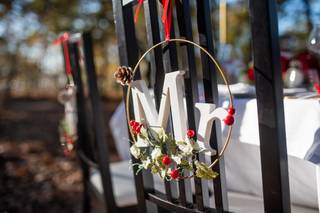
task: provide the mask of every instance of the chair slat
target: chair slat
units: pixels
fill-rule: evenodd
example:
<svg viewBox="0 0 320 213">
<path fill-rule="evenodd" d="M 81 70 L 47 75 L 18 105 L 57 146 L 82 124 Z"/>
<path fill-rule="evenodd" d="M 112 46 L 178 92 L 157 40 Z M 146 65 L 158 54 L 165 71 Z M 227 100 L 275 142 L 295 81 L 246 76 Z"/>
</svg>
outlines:
<svg viewBox="0 0 320 213">
<path fill-rule="evenodd" d="M 79 150 L 83 150 L 86 156 L 90 156 L 93 160 L 93 154 L 90 148 L 86 142 L 91 142 L 88 131 L 88 122 L 86 110 L 86 103 L 84 97 L 84 93 L 83 86 L 80 73 L 80 67 L 78 62 L 78 58 L 76 49 L 68 42 L 67 48 L 70 53 L 70 62 L 72 69 L 72 74 L 74 82 L 77 87 L 76 95 L 77 113 L 78 121 L 77 126 L 78 138 L 77 142 L 79 147 L 78 148 Z M 83 188 L 84 186 L 83 195 L 83 211 L 89 212 L 90 208 L 90 202 L 89 191 L 88 187 L 86 183 L 90 178 L 90 169 L 88 164 L 82 163 L 81 162 L 81 166 L 83 178 Z"/>
<path fill-rule="evenodd" d="M 170 43 L 163 47 L 163 61 L 165 73 L 166 73 L 179 70 L 178 59 L 177 48 L 175 43 Z M 170 38 L 175 38 L 175 34 L 174 21 L 172 21 L 172 23 L 170 33 Z M 165 38 L 164 35 L 163 31 L 164 32 L 163 24 L 161 23 L 159 27 L 160 28 L 161 36 L 161 40 L 162 42 Z M 158 7 L 159 14 L 162 14 L 162 6 Z"/>
<path fill-rule="evenodd" d="M 283 101 L 283 92 L 280 65 L 280 53 L 278 33 L 278 24 L 276 4 L 276 0 L 250 0 L 250 16 L 253 45 L 253 53 L 255 76 L 259 124 L 260 146 L 263 186 L 264 204 L 266 212 L 290 212 L 290 201 L 287 156 Z"/>
<path fill-rule="evenodd" d="M 162 89 L 165 75 L 163 65 L 162 48 L 157 48 L 150 53 L 151 75 L 150 81 L 154 91 L 155 102 L 157 110 L 159 110 L 162 93 Z M 144 2 L 145 19 L 147 35 L 147 39 L 148 47 L 150 47 L 159 42 L 160 42 L 160 33 L 157 12 L 157 2 L 152 0 L 148 0 Z M 167 181 L 164 181 L 165 189 L 168 201 L 173 201 L 174 199 L 173 194 L 177 194 L 174 185 Z"/>
<path fill-rule="evenodd" d="M 148 0 L 144 2 L 145 20 L 147 34 L 148 47 L 150 47 L 161 41 L 159 26 L 157 7 L 157 2 L 153 0 Z M 154 89 L 154 94 L 161 94 L 163 85 L 165 72 L 164 71 L 162 52 L 162 48 L 157 48 L 150 53 L 151 75 L 150 82 L 151 80 L 151 85 Z M 155 97 L 155 101 L 157 109 L 159 109 L 160 101 L 161 96 Z"/>
<path fill-rule="evenodd" d="M 77 122 L 78 128 L 78 142 L 79 148 L 83 151 L 86 156 L 92 160 L 95 160 L 93 150 L 93 146 L 91 138 L 88 130 L 89 130 L 88 126 L 89 122 L 88 115 L 86 107 L 86 100 L 85 100 L 83 84 L 80 73 L 81 73 L 81 71 L 80 66 L 78 61 L 76 61 L 78 56 L 76 54 L 78 53 L 75 53 L 76 49 L 75 50 L 69 42 L 68 41 L 68 46 L 70 54 L 70 62 L 72 69 L 72 74 L 75 84 L 77 87 L 76 96 L 77 108 L 78 124 Z"/>
<path fill-rule="evenodd" d="M 210 10 L 211 6 L 209 0 L 197 0 L 197 20 L 199 36 L 199 42 L 201 46 L 205 48 L 214 56 L 214 44 L 213 39 L 211 19 Z M 202 71 L 203 75 L 204 94 L 206 103 L 214 103 L 217 105 L 219 102 L 218 96 L 217 81 L 217 74 L 216 69 L 214 65 L 209 59 L 207 55 L 201 52 Z M 217 165 L 213 167 L 214 171 L 218 172 L 219 176 L 213 180 L 215 204 L 217 211 L 228 210 L 228 201 L 227 196 L 226 181 L 224 159 L 222 158 Z M 218 151 L 222 150 L 221 149 L 221 135 L 216 133 L 222 131 L 219 123 L 214 122 L 210 139 L 210 146 Z M 213 161 L 218 156 L 213 156 L 211 160 Z"/>
<path fill-rule="evenodd" d="M 113 9 L 115 24 L 116 31 L 116 35 L 118 42 L 120 64 L 128 66 L 133 67 L 138 60 L 138 47 L 136 38 L 134 25 L 133 18 L 132 3 L 126 4 L 124 7 L 121 0 L 113 0 Z M 147 202 L 145 198 L 145 191 L 154 191 L 154 182 L 151 174 L 147 172 L 143 172 L 135 175 L 137 168 L 134 166 L 133 171 L 134 175 L 136 192 L 138 203 L 138 212 L 148 212 L 146 211 L 155 208 Z M 138 71 L 134 79 L 140 79 L 140 72 Z M 132 155 L 132 162 L 137 164 L 137 161 Z M 126 95 L 126 89 L 124 89 L 124 99 Z M 132 104 L 129 106 L 132 111 Z M 130 135 L 129 133 L 130 140 L 132 140 Z"/>
<path fill-rule="evenodd" d="M 86 73 L 88 80 L 89 94 L 92 111 L 93 119 L 93 128 L 97 147 L 98 157 L 98 163 L 102 178 L 102 184 L 104 192 L 105 202 L 107 205 L 107 210 L 111 212 L 116 211 L 117 209 L 115 201 L 111 179 L 111 175 L 109 165 L 109 156 L 104 153 L 109 153 L 109 149 L 108 144 L 106 140 L 105 127 L 103 112 L 97 84 L 97 78 L 95 69 L 93 52 L 92 41 L 90 33 L 83 33 L 82 36 L 84 57 L 85 61 Z"/>
<path fill-rule="evenodd" d="M 148 194 L 148 198 L 153 202 L 162 207 L 166 209 L 168 209 L 172 212 L 179 212 L 183 213 L 188 212 L 195 212 L 195 210 L 193 209 L 188 208 L 184 206 L 174 203 L 170 202 L 166 199 L 166 195 L 165 195 L 161 193 L 157 192 L 155 193 L 150 193 Z"/>
<path fill-rule="evenodd" d="M 181 44 L 182 51 L 186 54 L 186 60 L 182 60 L 182 66 L 187 69 L 187 73 L 185 77 L 185 88 L 187 108 L 189 129 L 197 130 L 196 123 L 198 123 L 198 118 L 195 117 L 194 105 L 198 100 L 198 87 L 196 65 L 194 50 L 193 46 L 189 44 Z M 192 30 L 191 18 L 190 13 L 191 12 L 189 0 L 187 0 L 182 2 L 178 1 L 176 2 L 177 20 L 178 18 L 179 32 L 181 37 L 185 37 L 187 40 L 193 41 Z M 208 188 L 205 182 L 195 176 L 194 180 L 195 186 L 195 192 L 197 208 L 202 211 L 204 210 L 205 206 L 209 206 L 209 199 Z M 203 161 L 205 157 L 201 154 L 197 155 L 197 159 Z"/>
<path fill-rule="evenodd" d="M 98 164 L 87 157 L 82 150 L 78 150 L 77 153 L 78 155 L 80 160 L 88 166 L 92 167 L 93 168 L 97 168 L 95 169 L 99 168 Z"/>
</svg>

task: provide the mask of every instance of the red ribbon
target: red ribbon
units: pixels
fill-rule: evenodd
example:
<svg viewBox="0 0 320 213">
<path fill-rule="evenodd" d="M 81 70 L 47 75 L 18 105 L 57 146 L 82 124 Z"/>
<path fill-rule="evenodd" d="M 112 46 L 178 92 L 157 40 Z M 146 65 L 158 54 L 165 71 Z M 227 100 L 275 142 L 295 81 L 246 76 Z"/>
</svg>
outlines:
<svg viewBox="0 0 320 213">
<path fill-rule="evenodd" d="M 60 37 L 53 41 L 53 45 L 57 45 L 62 44 L 63 46 L 63 50 L 64 58 L 66 66 L 66 74 L 68 75 L 72 75 L 72 70 L 70 62 L 70 58 L 68 46 L 69 35 L 68 33 L 64 33 L 64 34 L 60 36 Z"/>
<path fill-rule="evenodd" d="M 163 12 L 162 19 L 163 27 L 164 25 L 165 37 L 165 38 L 167 42 L 170 38 L 170 33 L 172 21 L 172 14 L 173 0 L 162 0 Z M 138 18 L 139 12 L 144 0 L 138 0 L 138 4 L 136 9 L 135 11 L 134 22 L 136 23 Z"/>
<path fill-rule="evenodd" d="M 138 0 L 138 4 L 135 12 L 134 20 L 135 24 L 137 21 L 139 12 L 144 0 Z"/>
<path fill-rule="evenodd" d="M 172 21 L 172 14 L 173 0 L 162 0 L 163 9 L 162 22 L 164 26 L 165 33 L 165 37 L 166 41 L 170 40 L 170 33 Z"/>
</svg>

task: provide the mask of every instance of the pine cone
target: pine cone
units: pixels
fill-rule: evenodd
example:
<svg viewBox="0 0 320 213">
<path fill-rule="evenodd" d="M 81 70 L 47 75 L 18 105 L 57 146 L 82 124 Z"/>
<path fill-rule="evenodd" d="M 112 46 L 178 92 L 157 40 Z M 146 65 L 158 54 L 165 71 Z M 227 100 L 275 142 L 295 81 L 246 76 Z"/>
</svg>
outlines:
<svg viewBox="0 0 320 213">
<path fill-rule="evenodd" d="M 130 84 L 133 79 L 133 73 L 131 68 L 130 67 L 122 66 L 120 68 L 119 66 L 117 70 L 114 74 L 115 79 L 116 77 L 117 82 L 121 84 L 122 85 L 126 85 Z"/>
</svg>

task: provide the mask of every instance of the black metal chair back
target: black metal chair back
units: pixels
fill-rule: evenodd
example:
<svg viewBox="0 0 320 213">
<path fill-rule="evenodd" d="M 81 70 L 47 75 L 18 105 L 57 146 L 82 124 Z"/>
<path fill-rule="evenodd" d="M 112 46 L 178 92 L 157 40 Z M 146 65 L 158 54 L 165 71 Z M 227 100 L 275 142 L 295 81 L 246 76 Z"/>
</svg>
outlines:
<svg viewBox="0 0 320 213">
<path fill-rule="evenodd" d="M 78 152 L 83 171 L 84 185 L 84 212 L 89 212 L 97 206 L 92 206 L 92 194 L 102 205 L 102 211 L 111 212 L 126 212 L 135 208 L 131 206 L 121 208 L 116 205 L 110 169 L 109 150 L 108 143 L 106 139 L 104 115 L 97 84 L 97 78 L 94 61 L 93 47 L 91 35 L 89 32 L 85 32 L 77 39 L 69 41 L 70 60 L 71 64 L 73 77 L 77 90 L 78 129 Z M 98 170 L 101 176 L 103 194 L 99 193 L 90 180 L 90 171 L 93 167 Z M 82 70 L 79 62 L 83 59 L 84 61 L 84 70 Z M 80 57 L 80 47 L 82 50 L 84 56 Z"/>
<path fill-rule="evenodd" d="M 290 205 L 287 162 L 282 93 L 282 87 L 279 61 L 280 57 L 277 27 L 276 0 L 250 0 L 250 17 L 252 32 L 253 48 L 259 120 L 260 143 L 265 212 L 290 212 Z M 165 182 L 165 193 L 163 194 L 155 190 L 153 177 L 148 173 L 141 173 L 135 177 L 139 212 L 167 211 L 180 212 L 204 212 L 208 211 L 227 212 L 228 204 L 224 163 L 223 158 L 214 169 L 221 175 L 208 183 L 213 185 L 215 209 L 208 208 L 207 196 L 209 192 L 208 188 L 203 186 L 200 179 L 194 177 L 195 192 L 193 197 L 190 193 L 190 180 L 180 180 L 178 184 Z M 155 49 L 150 55 L 149 61 L 151 70 L 150 79 L 151 85 L 154 90 L 156 105 L 159 106 L 165 72 L 178 71 L 178 64 L 188 71 L 185 77 L 186 98 L 189 129 L 196 129 L 196 118 L 194 110 L 194 103 L 198 101 L 196 61 L 194 49 L 191 45 L 185 44 L 178 46 L 170 43 L 166 47 Z M 197 30 L 193 27 L 191 19 L 191 9 L 189 0 L 180 1 L 176 0 L 174 8 L 177 20 L 177 28 L 172 23 L 171 32 L 171 38 L 180 37 L 193 41 L 193 29 L 198 32 L 200 45 L 214 55 L 213 26 L 211 22 L 211 0 L 194 0 L 196 7 Z M 113 9 L 119 49 L 120 64 L 132 67 L 136 64 L 139 56 L 139 51 L 133 15 L 134 4 L 138 1 L 128 0 L 113 0 Z M 162 25 L 159 21 L 159 16 L 162 12 L 160 7 L 161 1 L 151 0 L 143 0 L 146 34 L 146 42 L 149 47 L 163 40 Z M 205 101 L 209 103 L 218 103 L 217 76 L 214 65 L 210 64 L 206 55 L 201 54 L 201 59 Z M 214 125 L 211 136 L 210 145 L 219 151 L 222 147 L 216 132 L 220 130 L 218 125 Z M 179 58 L 176 51 L 179 50 Z M 141 76 L 137 75 L 136 80 Z M 178 32 L 173 31 L 178 28 Z M 210 160 L 215 160 L 215 156 Z"/>
</svg>

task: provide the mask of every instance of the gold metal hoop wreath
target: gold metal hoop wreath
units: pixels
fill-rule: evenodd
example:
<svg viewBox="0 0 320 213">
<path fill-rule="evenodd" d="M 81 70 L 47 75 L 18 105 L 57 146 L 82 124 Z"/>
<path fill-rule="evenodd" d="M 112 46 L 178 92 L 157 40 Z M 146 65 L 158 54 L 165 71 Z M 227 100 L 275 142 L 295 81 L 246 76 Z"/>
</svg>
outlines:
<svg viewBox="0 0 320 213">
<path fill-rule="evenodd" d="M 148 53 L 149 53 L 156 48 L 164 44 L 168 44 L 170 42 L 183 43 L 187 43 L 192 45 L 198 48 L 210 58 L 210 59 L 216 67 L 220 74 L 226 86 L 227 86 L 229 98 L 229 107 L 232 108 L 233 106 L 233 99 L 228 80 L 224 72 L 217 61 L 214 58 L 206 49 L 202 47 L 198 44 L 189 40 L 184 39 L 180 38 L 174 38 L 176 39 L 171 39 L 163 41 L 160 42 L 149 48 L 140 58 L 136 64 L 133 70 L 133 76 L 134 76 L 139 66 L 139 65 Z M 209 168 L 211 168 L 220 160 L 224 153 L 228 145 L 229 145 L 232 131 L 232 125 L 230 125 L 228 131 L 225 143 L 224 144 L 216 159 L 210 164 Z M 130 119 L 130 112 L 129 107 L 130 97 L 131 85 L 129 84 L 127 89 L 126 102 L 126 114 L 129 127 L 130 125 L 129 123 Z M 136 140 L 134 135 L 131 130 L 130 133 L 134 142 L 136 144 Z M 194 176 L 192 175 L 190 176 L 184 177 L 184 179 L 187 178 L 191 178 Z"/>
</svg>

